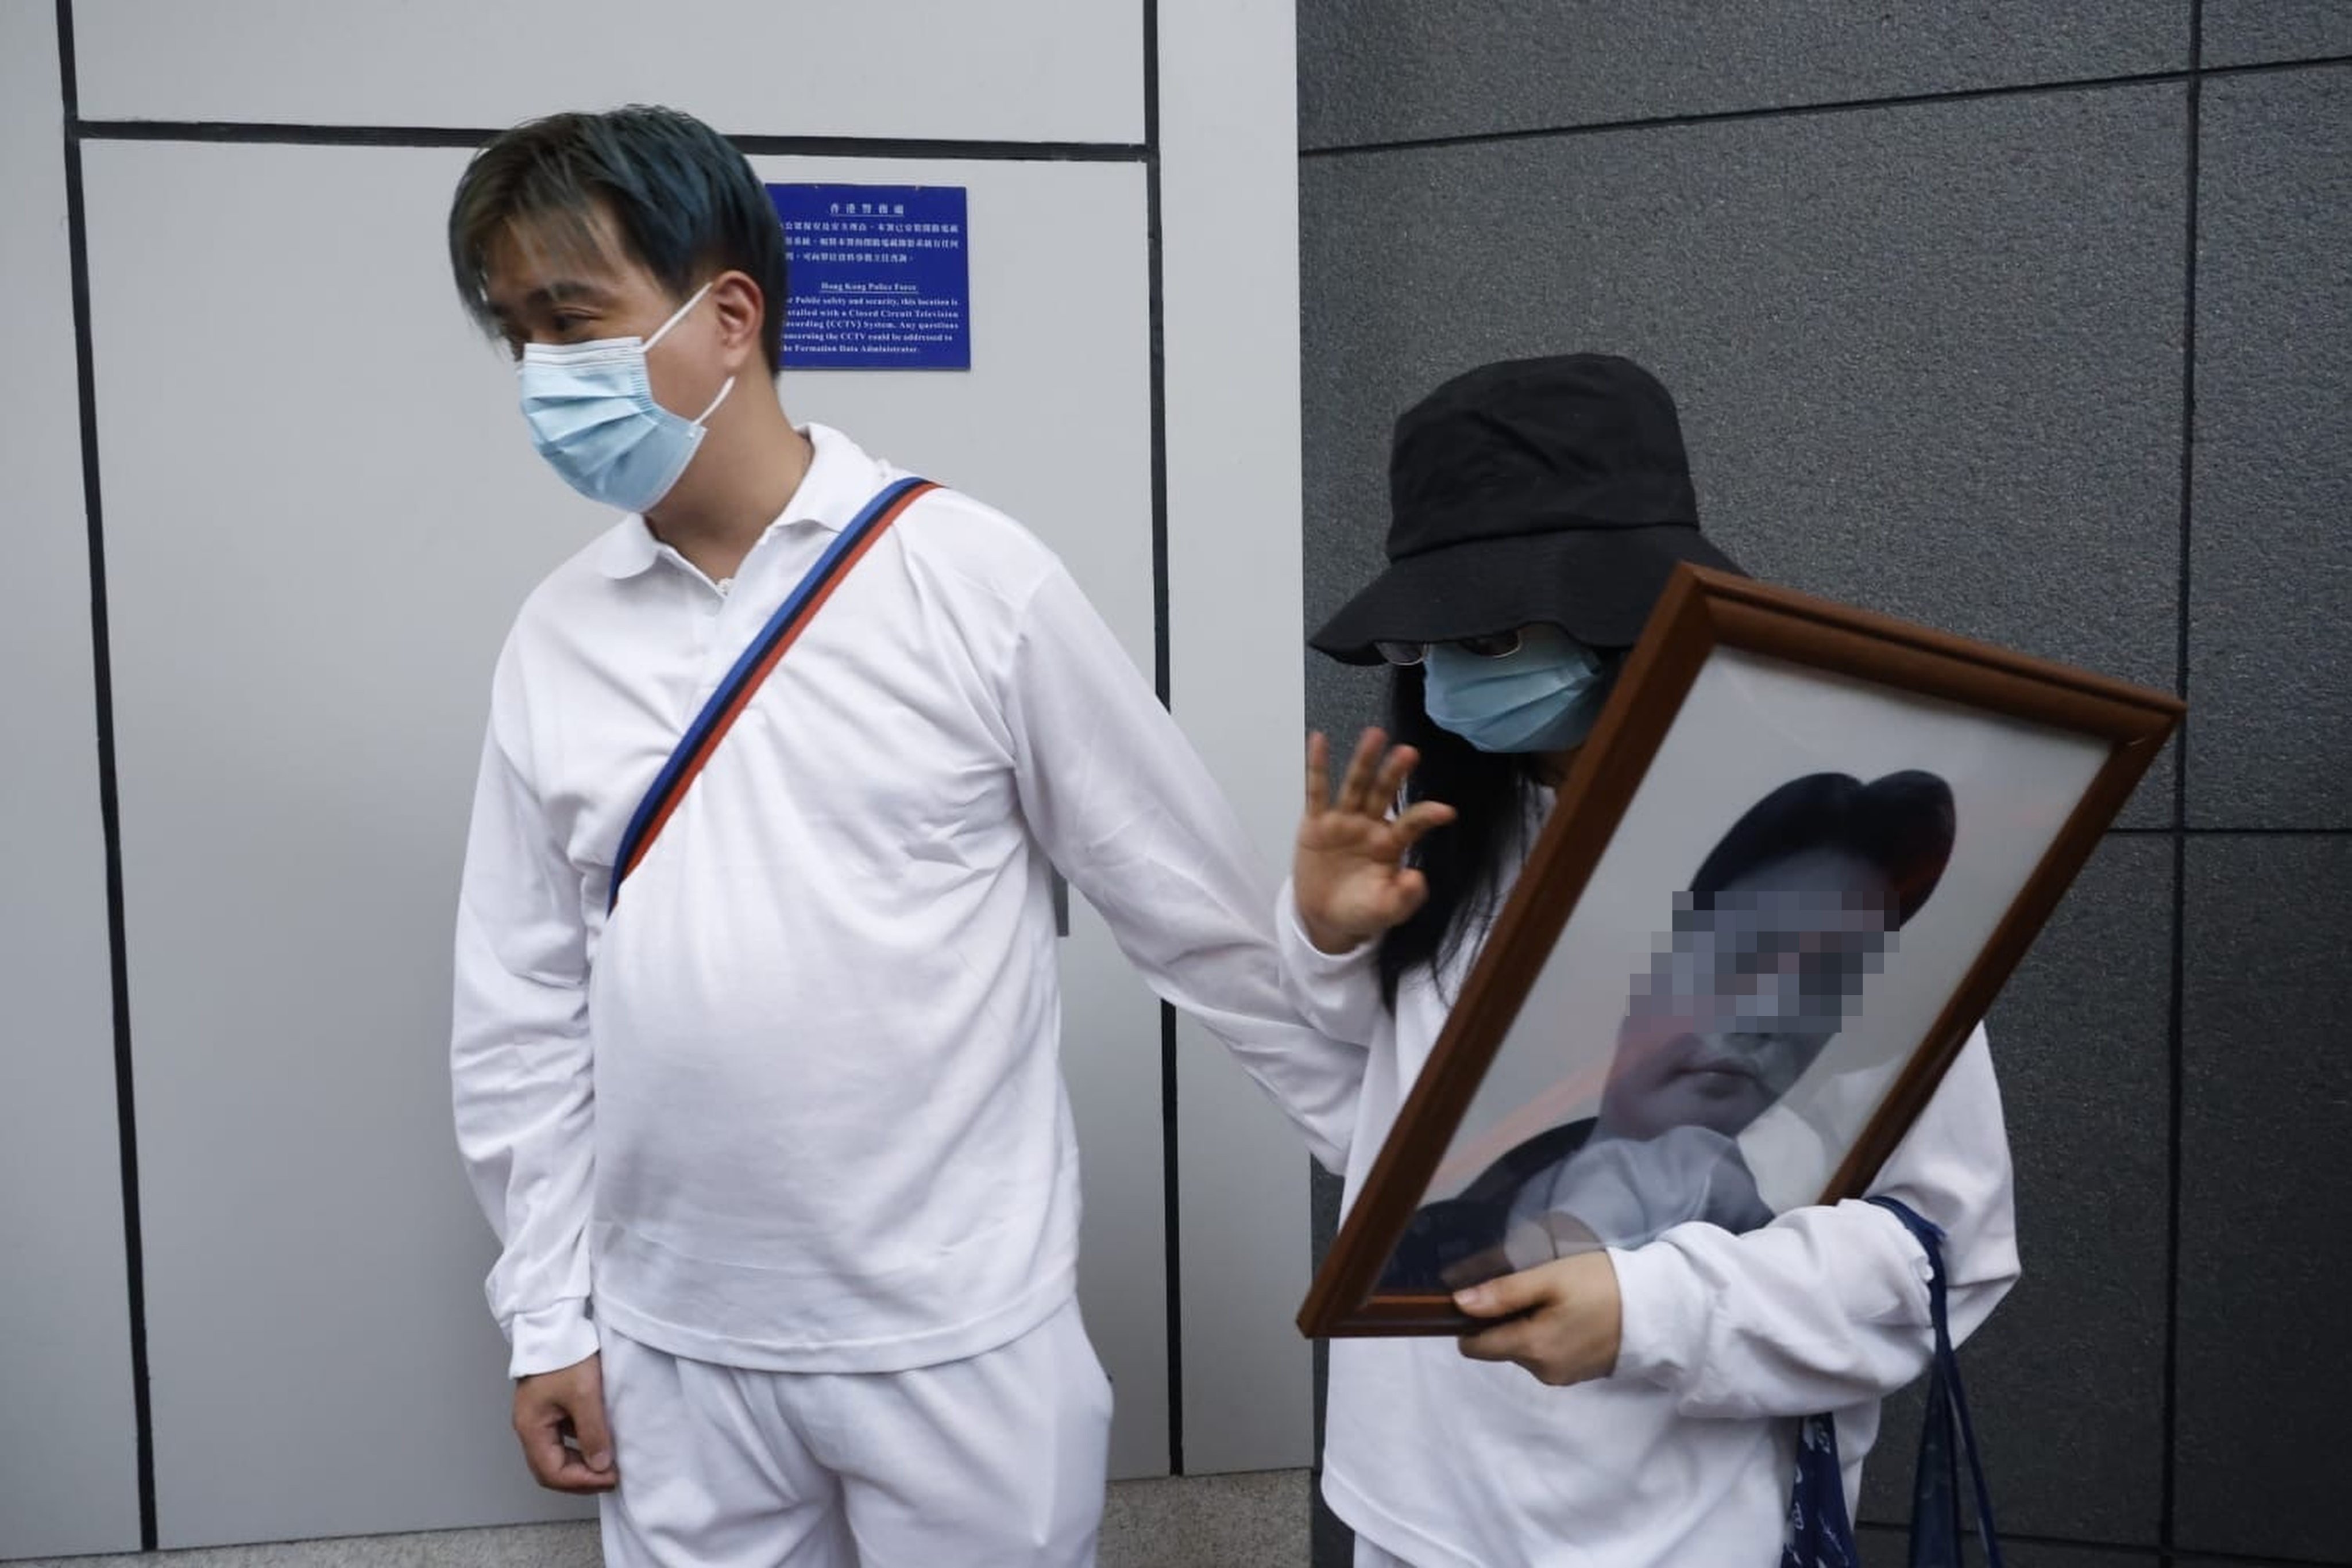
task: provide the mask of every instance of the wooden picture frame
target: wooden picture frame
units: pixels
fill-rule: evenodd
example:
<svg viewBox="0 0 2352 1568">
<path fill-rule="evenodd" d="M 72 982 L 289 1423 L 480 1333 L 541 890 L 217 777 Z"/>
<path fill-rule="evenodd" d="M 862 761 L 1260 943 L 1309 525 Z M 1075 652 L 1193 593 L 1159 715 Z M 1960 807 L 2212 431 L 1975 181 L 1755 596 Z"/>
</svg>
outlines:
<svg viewBox="0 0 2352 1568">
<path fill-rule="evenodd" d="M 1548 997 L 1574 999 L 1599 947 L 1641 963 L 1632 930 L 1646 919 L 1650 952 L 1671 965 L 1654 923 L 1663 903 L 1626 915 L 1629 888 L 1670 896 L 1676 910 L 1688 910 L 1696 849 L 1753 799 L 1764 756 L 1876 756 L 1876 768 L 1906 745 L 1959 760 L 1948 787 L 1941 886 L 1922 898 L 1947 900 L 1920 942 L 1892 934 L 1895 954 L 1845 991 L 1855 1017 L 1887 997 L 1864 1028 L 1832 1024 L 1828 1042 L 1868 1037 L 1853 1048 L 1875 1078 L 1850 1097 L 1858 1131 L 1841 1147 L 1833 1129 L 1792 1159 L 1773 1210 L 1861 1195 L 1916 1116 L 2186 711 L 2178 698 L 1784 589 L 1686 564 L 1678 568 L 1555 803 L 1297 1318 L 1308 1337 L 1461 1333 L 1473 1322 L 1454 1306 L 1449 1289 L 1381 1285 L 1409 1225 L 1429 1205 L 1442 1164 L 1455 1181 L 1481 1163 L 1454 1145 L 1466 1136 L 1491 1153 L 1513 1122 L 1524 1132 L 1536 1100 L 1480 1099 L 1508 1042 L 1544 1072 L 1565 1020 L 1600 1018 L 1600 1000 L 1531 1017 L 1527 1034 L 1513 1034 L 1539 983 Z M 1639 978 L 1604 1056 L 1612 1083 L 1643 997 L 1659 984 Z M 1822 1069 L 1821 1082 L 1864 1083 L 1864 1068 Z M 1828 1172 L 1817 1189 L 1798 1184 L 1814 1168 Z M 1465 1128 L 1475 1103 L 1489 1129 Z M 1799 1086 L 1826 1059 L 1806 1058 Z M 1582 954 L 1561 939 L 1575 925 Z"/>
</svg>

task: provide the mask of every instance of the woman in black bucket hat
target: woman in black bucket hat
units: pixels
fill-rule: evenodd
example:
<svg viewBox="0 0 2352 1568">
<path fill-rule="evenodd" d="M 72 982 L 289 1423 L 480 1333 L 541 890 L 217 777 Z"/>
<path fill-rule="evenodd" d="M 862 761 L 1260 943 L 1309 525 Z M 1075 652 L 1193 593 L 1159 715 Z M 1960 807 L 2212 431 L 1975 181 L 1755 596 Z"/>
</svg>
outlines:
<svg viewBox="0 0 2352 1568">
<path fill-rule="evenodd" d="M 1347 1186 L 1352 1203 L 1552 802 L 1552 794 L 1678 562 L 1738 570 L 1701 532 L 1677 415 L 1664 386 L 1624 358 L 1582 354 L 1493 363 L 1448 381 L 1400 418 L 1391 451 L 1389 565 L 1310 639 L 1335 659 L 1391 667 L 1391 732 L 1367 731 L 1334 791 L 1323 737 L 1309 740 L 1307 811 L 1278 923 L 1293 1000 L 1323 1032 L 1369 1047 Z M 1456 1300 L 1491 1325 L 1462 1340 L 1347 1338 L 1332 1342 L 1323 1483 L 1327 1500 L 1357 1531 L 1358 1563 L 1439 1568 L 1763 1568 L 1780 1561 L 1800 1417 L 1835 1411 L 1851 1509 L 1884 1395 L 1922 1373 L 1930 1355 L 1927 1254 L 1892 1213 L 1861 1201 L 1769 1214 L 1736 1163 L 1708 1166 L 1688 1215 L 1646 1216 L 1559 1257 L 1498 1245 Z M 1944 1229 L 1953 1333 L 1971 1332 L 2017 1277 L 2010 1161 L 1987 1045 L 1978 1031 L 1877 1181 Z M 1871 784 L 1828 776 L 1804 781 L 1806 839 L 1700 868 L 1727 886 L 1782 875 L 1800 858 L 1843 889 L 1883 895 L 1890 928 L 1927 895 L 1949 846 L 1948 790 L 1924 774 Z M 1593 1131 L 1581 1125 L 1533 1139 L 1475 1184 L 1499 1238 Z M 1721 1134 L 1681 1126 L 1615 1138 L 1611 1157 L 1638 1166 Z"/>
</svg>

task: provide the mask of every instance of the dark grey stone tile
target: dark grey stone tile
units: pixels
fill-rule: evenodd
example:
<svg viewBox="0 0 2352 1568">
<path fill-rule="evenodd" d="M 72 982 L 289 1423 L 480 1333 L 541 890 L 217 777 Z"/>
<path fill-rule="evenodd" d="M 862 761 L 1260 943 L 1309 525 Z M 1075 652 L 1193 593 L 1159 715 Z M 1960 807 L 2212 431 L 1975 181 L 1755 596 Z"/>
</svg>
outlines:
<svg viewBox="0 0 2352 1568">
<path fill-rule="evenodd" d="M 2000 1525 L 2024 1535 L 2155 1544 L 2159 1536 L 2168 1186 L 2169 1024 L 2173 893 L 2173 842 L 2166 836 L 2113 836 L 2102 844 L 1988 1019 L 2014 1160 L 2022 1279 L 1960 1356 Z M 1878 1447 L 1865 1473 L 1864 1519 L 1906 1520 L 1924 1405 L 1916 1387 L 1889 1403 Z"/>
<path fill-rule="evenodd" d="M 2192 838 L 2188 859 L 2177 1453 L 2177 1543 L 2192 1551 L 2352 1563 L 2346 1418 L 2352 1406 L 2352 1187 L 2343 1173 L 2352 1138 L 2352 1061 L 2343 1021 L 2352 1011 L 2352 837 L 2222 837 Z"/>
<path fill-rule="evenodd" d="M 2008 1568 L 2160 1568 L 2161 1559 L 2155 1552 L 2100 1545 L 2003 1540 L 2003 1560 Z M 1894 1531 L 1864 1530 L 1859 1539 L 1864 1568 L 1898 1568 L 1906 1561 L 1905 1534 Z M 1969 1562 L 1981 1561 L 1972 1553 Z"/>
<path fill-rule="evenodd" d="M 1344 1191 L 1342 1180 L 1318 1166 L 1312 1170 L 1310 1178 L 1311 1268 L 1319 1271 L 1336 1235 Z M 1325 1400 L 1328 1387 L 1328 1341 L 1317 1340 L 1314 1344 L 1314 1461 L 1319 1465 L 1323 1452 Z"/>
<path fill-rule="evenodd" d="M 1935 0 L 1307 0 L 1298 6 L 1301 144 L 1309 148 L 1581 125 L 1637 119 L 2092 79 L 2185 68 L 2189 50 L 2189 0 L 2047 0 L 2032 5 L 1956 5 Z"/>
<path fill-rule="evenodd" d="M 2210 68 L 2352 55 L 2352 6 L 2342 0 L 2204 0 L 2202 10 L 2202 62 Z"/>
<path fill-rule="evenodd" d="M 1314 1391 L 1315 1413 L 1313 1446 L 1315 1471 L 1310 1505 L 1310 1551 L 1313 1568 L 1349 1568 L 1353 1556 L 1353 1533 L 1325 1503 L 1320 1493 L 1320 1468 L 1324 1454 L 1326 1405 L 1328 1384 L 1328 1342 L 1317 1341 L 1314 1347 Z M 1344 1189 L 1341 1179 L 1316 1166 L 1311 1173 L 1312 1265 L 1318 1270 L 1336 1235 Z"/>
<path fill-rule="evenodd" d="M 1353 1562 L 1355 1539 L 1349 1527 L 1329 1509 L 1321 1497 L 1319 1470 L 1311 1504 L 1310 1532 L 1310 1559 L 1313 1568 L 1349 1568 Z"/>
<path fill-rule="evenodd" d="M 2006 1568 L 2161 1568 L 2162 1560 L 2157 1552 L 2099 1546 L 2005 1541 L 2002 1549 Z"/>
<path fill-rule="evenodd" d="M 1302 164 L 1303 346 L 1307 624 L 1317 625 L 1380 565 L 1389 429 L 1399 411 L 1447 375 L 1490 359 L 1592 347 L 1632 354 L 1658 372 L 1679 398 L 1708 530 L 1752 571 L 1792 585 L 2170 689 L 2177 662 L 2186 89 L 2166 84 L 1317 159 Z M 1309 711 L 1327 723 L 1372 709 L 1377 681 L 1312 660 Z M 2169 822 L 2173 785 L 2167 756 L 2126 815 L 2135 826 Z"/>
<path fill-rule="evenodd" d="M 1383 672 L 1343 666 L 1310 650 L 1307 655 L 1306 709 L 1309 724 L 1330 734 L 1335 750 L 1343 758 L 1364 725 L 1386 722 L 1387 678 Z M 1309 598 L 1315 598 L 1319 589 L 1336 582 L 1344 584 L 1332 604 L 1334 608 L 1346 593 L 1370 580 L 1380 568 L 1380 557 L 1376 547 L 1370 563 L 1342 578 L 1333 562 L 1318 562 L 1310 548 L 1307 568 Z M 1309 609 L 1310 631 L 1321 623 Z"/>
<path fill-rule="evenodd" d="M 2223 826 L 2352 826 L 2352 682 L 2344 679 L 2346 609 L 2352 596 L 2352 66 L 2216 79 L 2203 89 L 2200 174 L 2196 454 L 2192 519 L 2189 812 L 2193 824 Z"/>
</svg>

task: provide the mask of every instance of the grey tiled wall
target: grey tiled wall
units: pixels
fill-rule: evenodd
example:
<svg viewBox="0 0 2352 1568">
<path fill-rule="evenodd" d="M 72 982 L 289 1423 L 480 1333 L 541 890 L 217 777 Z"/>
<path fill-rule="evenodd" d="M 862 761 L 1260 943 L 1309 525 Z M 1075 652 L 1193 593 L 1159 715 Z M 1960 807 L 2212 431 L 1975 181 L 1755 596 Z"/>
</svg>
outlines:
<svg viewBox="0 0 2352 1568">
<path fill-rule="evenodd" d="M 2205 0 L 2202 6 L 2203 65 L 2212 68 L 2263 63 L 2304 62 L 2352 54 L 2352 6 L 2342 0 Z"/>
<path fill-rule="evenodd" d="M 2343 657 L 2352 584 L 2347 452 L 2352 452 L 2352 65 L 2227 77 L 2206 85 L 2200 116 L 2196 362 L 2197 429 L 2189 559 L 2190 683 L 2200 708 L 2189 822 L 2200 828 L 2352 828 L 2352 660 Z M 2352 22 L 2352 3 L 2334 7 Z"/>
<path fill-rule="evenodd" d="M 2337 1562 L 2352 1561 L 2352 1447 L 2345 1425 L 2352 1394 L 2352 1313 L 2345 1239 L 2352 1237 L 2352 1186 L 2343 1169 L 2352 1143 L 2352 1079 L 2343 1022 L 2352 1005 L 2352 905 L 2344 893 L 2352 871 L 2352 837 L 2211 835 L 2196 837 L 2187 857 L 2185 1085 L 2181 1147 L 2178 1534 L 2184 1546 Z"/>
<path fill-rule="evenodd" d="M 1387 431 L 1402 406 L 1450 373 L 1501 356 L 1601 347 L 1649 363 L 1678 395 L 1709 531 L 1759 574 L 2187 693 L 2193 714 L 2004 996 L 1992 1021 L 2019 1172 L 2026 1279 L 1966 1356 L 2014 1563 L 2035 1568 L 2150 1564 L 2189 1551 L 2250 1561 L 2352 1562 L 2351 1356 L 2352 1194 L 2352 1051 L 2342 1044 L 2352 913 L 2352 0 L 2049 0 L 1963 6 L 1903 0 L 1307 0 L 1299 6 L 1307 624 L 1316 624 L 1380 564 Z M 1308 656 L 1309 719 L 1344 732 L 1376 715 L 1377 681 Z M 1895 1405 L 1864 1517 L 1900 1524 L 1917 1405 Z M 1347 1563 L 1346 1530 L 1321 1517 L 1315 1562 Z M 1878 1528 L 1864 1544 L 1873 1562 L 1900 1561 L 1900 1532 Z M 1333 1219 L 1328 1182 L 1318 1194 L 1318 1247 Z"/>
<path fill-rule="evenodd" d="M 1512 132 L 1758 109 L 1861 101 L 2182 69 L 2190 63 L 2189 7 L 2179 0 L 2015 0 L 1968 6 L 1935 0 L 1307 0 L 1299 5 L 1301 146 L 1318 149 Z M 2325 31 L 2317 19 L 2294 29 L 2257 16 L 2244 24 L 2250 47 Z M 2263 13 L 2266 0 L 2245 0 L 2242 12 Z"/>
<path fill-rule="evenodd" d="M 2168 1266 L 2170 969 L 2175 901 L 2174 848 L 2168 836 L 2114 835 L 2086 868 L 1989 1018 L 2013 1152 L 2026 1279 L 1969 1345 L 1964 1370 L 2004 1530 L 2033 1537 L 2128 1542 L 2157 1541 L 2161 1519 Z M 1876 1460 L 1865 1470 L 1864 1520 L 1906 1520 L 1922 1405 L 1916 1390 L 1890 1404 Z"/>
</svg>

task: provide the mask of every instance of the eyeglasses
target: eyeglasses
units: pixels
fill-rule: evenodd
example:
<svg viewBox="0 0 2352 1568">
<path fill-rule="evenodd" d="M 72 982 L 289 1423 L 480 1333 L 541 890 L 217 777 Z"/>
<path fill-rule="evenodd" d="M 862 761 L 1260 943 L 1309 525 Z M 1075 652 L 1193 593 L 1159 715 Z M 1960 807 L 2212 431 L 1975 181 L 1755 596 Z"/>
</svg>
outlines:
<svg viewBox="0 0 2352 1568">
<path fill-rule="evenodd" d="M 1516 629 L 1497 634 L 1448 640 L 1450 645 L 1481 658 L 1502 658 L 1518 651 L 1524 643 L 1521 631 Z M 1382 659 L 1391 665 L 1408 667 L 1423 663 L 1430 643 L 1379 640 L 1372 645 Z"/>
</svg>

